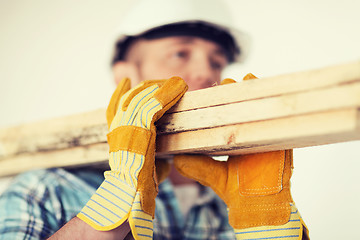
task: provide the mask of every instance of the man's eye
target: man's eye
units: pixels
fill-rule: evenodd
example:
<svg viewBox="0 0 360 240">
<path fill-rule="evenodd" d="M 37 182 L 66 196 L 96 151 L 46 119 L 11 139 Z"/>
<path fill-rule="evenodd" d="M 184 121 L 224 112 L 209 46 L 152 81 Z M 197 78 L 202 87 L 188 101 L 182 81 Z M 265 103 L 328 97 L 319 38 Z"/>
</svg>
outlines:
<svg viewBox="0 0 360 240">
<path fill-rule="evenodd" d="M 187 57 L 187 52 L 185 51 L 177 51 L 179 52 L 175 52 L 174 56 L 179 58 L 183 58 Z"/>
<path fill-rule="evenodd" d="M 212 62 L 211 63 L 211 67 L 216 70 L 222 70 L 223 68 L 223 64 L 222 64 L 218 62 L 214 62 L 216 61 Z"/>
</svg>

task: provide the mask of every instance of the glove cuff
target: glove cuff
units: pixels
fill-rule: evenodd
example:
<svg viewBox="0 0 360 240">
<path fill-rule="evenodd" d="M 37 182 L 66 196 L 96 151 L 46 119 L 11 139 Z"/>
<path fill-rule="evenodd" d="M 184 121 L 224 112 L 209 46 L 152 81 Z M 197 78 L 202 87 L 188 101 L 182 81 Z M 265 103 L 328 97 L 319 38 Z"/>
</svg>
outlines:
<svg viewBox="0 0 360 240">
<path fill-rule="evenodd" d="M 262 226 L 254 227 L 249 227 L 244 229 L 240 229 L 234 228 L 235 235 L 237 240 L 244 239 L 293 239 L 298 240 L 305 239 L 310 240 L 308 230 L 299 213 L 295 205 L 292 203 L 287 205 L 290 210 L 289 216 L 284 220 L 286 220 L 284 224 L 280 224 L 272 225 L 271 224 Z"/>
<path fill-rule="evenodd" d="M 242 204 L 241 208 L 229 208 L 229 222 L 232 227 L 239 229 L 268 225 L 281 225 L 285 224 L 288 220 L 290 215 L 291 209 L 289 203 L 271 204 L 267 204 L 263 204 L 243 205 Z"/>
<path fill-rule="evenodd" d="M 104 231 L 112 230 L 120 225 L 128 218 L 130 211 L 132 205 L 135 197 L 136 190 L 112 175 L 107 175 L 106 178 L 88 202 L 77 216 L 79 218 L 97 230 Z"/>
</svg>

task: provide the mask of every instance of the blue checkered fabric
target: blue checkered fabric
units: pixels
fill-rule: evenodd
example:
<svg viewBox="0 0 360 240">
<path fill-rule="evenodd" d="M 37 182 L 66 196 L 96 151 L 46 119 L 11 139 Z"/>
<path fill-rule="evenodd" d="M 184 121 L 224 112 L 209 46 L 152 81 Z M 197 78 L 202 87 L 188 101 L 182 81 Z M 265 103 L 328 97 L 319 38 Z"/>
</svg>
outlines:
<svg viewBox="0 0 360 240">
<path fill-rule="evenodd" d="M 52 169 L 31 171 L 17 176 L 9 187 L 0 197 L 0 239 L 46 239 L 77 214 L 92 196 L 104 179 L 102 170 L 86 169 L 65 170 L 58 168 Z M 235 239 L 235 234 L 228 221 L 226 206 L 211 189 L 203 187 L 199 201 L 190 210 L 187 216 L 183 216 L 176 198 L 170 181 L 166 180 L 159 187 L 159 193 L 156 199 L 156 209 L 154 223 L 154 239 Z"/>
</svg>

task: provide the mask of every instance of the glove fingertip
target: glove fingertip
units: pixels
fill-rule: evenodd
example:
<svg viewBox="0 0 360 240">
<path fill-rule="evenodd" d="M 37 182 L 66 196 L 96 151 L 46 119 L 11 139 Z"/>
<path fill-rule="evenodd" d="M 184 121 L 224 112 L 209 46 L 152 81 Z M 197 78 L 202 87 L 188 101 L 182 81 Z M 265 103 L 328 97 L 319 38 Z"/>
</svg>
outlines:
<svg viewBox="0 0 360 240">
<path fill-rule="evenodd" d="M 230 78 L 227 78 L 221 81 L 221 85 L 235 83 L 237 82 L 235 80 Z"/>
<path fill-rule="evenodd" d="M 183 95 L 186 91 L 187 91 L 188 87 L 186 83 L 182 78 L 178 77 L 172 77 L 165 82 L 157 92 L 154 97 L 162 104 L 163 108 L 169 108 L 166 106 L 171 105 L 171 103 L 175 104 Z"/>
<path fill-rule="evenodd" d="M 257 79 L 257 77 L 251 73 L 248 73 L 248 74 L 244 76 L 243 80 L 246 80 Z"/>
</svg>

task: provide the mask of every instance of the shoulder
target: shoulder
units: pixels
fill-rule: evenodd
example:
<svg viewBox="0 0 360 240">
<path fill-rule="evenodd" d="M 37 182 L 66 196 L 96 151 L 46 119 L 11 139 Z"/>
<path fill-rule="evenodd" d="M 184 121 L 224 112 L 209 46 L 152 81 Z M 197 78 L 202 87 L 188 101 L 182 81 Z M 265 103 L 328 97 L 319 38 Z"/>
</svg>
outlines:
<svg viewBox="0 0 360 240">
<path fill-rule="evenodd" d="M 77 214 L 95 191 L 102 181 L 103 178 L 102 171 L 96 171 L 89 169 L 79 169 L 67 170 L 59 168 L 41 169 L 23 173 L 15 177 L 12 182 L 0 197 L 0 235 L 7 234 L 8 239 L 26 239 L 37 236 L 36 239 L 45 239 L 58 229 Z"/>
<path fill-rule="evenodd" d="M 60 168 L 54 168 L 50 169 L 42 169 L 25 172 L 16 176 L 8 187 L 1 196 L 25 197 L 30 198 L 31 201 L 42 201 L 46 198 L 50 198 L 55 197 L 60 198 L 70 194 L 83 195 L 84 198 L 89 198 L 101 182 L 103 178 L 101 174 L 98 174 L 93 171 L 82 170 L 74 171 L 70 171 Z M 91 182 L 86 181 L 91 178 Z M 64 193 L 64 196 L 60 195 Z"/>
</svg>

